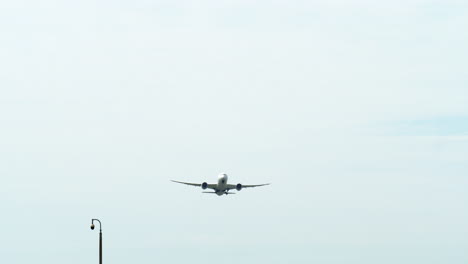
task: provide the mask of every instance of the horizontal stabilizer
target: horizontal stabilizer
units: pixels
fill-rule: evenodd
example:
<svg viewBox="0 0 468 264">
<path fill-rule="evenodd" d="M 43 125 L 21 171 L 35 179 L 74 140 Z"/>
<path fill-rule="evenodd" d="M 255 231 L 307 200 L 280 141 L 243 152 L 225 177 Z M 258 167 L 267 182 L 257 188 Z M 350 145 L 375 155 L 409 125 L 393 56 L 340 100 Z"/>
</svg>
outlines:
<svg viewBox="0 0 468 264">
<path fill-rule="evenodd" d="M 201 193 L 214 194 L 218 194 L 215 192 L 203 192 Z M 223 193 L 227 195 L 235 194 L 236 193 L 232 193 L 228 192 L 230 193 Z"/>
</svg>

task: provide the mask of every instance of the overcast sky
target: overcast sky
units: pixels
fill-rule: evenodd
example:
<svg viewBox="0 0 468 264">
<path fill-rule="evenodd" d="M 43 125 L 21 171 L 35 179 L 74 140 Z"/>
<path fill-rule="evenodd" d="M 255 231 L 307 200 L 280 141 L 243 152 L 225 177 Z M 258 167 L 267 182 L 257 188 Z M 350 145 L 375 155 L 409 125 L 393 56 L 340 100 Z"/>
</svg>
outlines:
<svg viewBox="0 0 468 264">
<path fill-rule="evenodd" d="M 0 2 L 0 253 L 0 263 L 98 263 L 98 231 L 89 229 L 91 218 L 99 218 L 103 222 L 104 263 L 207 263 L 440 264 L 466 264 L 468 260 L 468 63 L 468 5 L 466 1 L 407 0 L 385 1 L 170 1 L 128 0 L 107 1 L 16 1 Z M 221 171 L 228 174 L 231 183 L 253 184 L 271 182 L 272 186 L 242 190 L 239 194 L 221 197 L 201 193 L 201 188 L 174 184 L 171 179 L 193 182 L 214 182 Z"/>
</svg>

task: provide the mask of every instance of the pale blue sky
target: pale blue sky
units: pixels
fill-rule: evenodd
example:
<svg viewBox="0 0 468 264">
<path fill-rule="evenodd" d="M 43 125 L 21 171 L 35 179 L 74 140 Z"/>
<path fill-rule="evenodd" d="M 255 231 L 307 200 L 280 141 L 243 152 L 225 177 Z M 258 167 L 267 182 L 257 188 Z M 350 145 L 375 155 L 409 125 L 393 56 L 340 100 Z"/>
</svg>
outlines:
<svg viewBox="0 0 468 264">
<path fill-rule="evenodd" d="M 467 263 L 468 183 L 468 4 L 463 1 L 213 1 L 25 1 L 8 1 L 0 4 L 0 200 L 1 210 L 0 263 L 92 263 L 97 261 L 98 232 L 89 230 L 90 218 L 103 220 L 105 263 L 287 263 L 362 264 Z M 222 197 L 201 194 L 201 189 L 170 183 L 170 179 L 197 182 L 214 181 L 219 172 L 226 172 L 234 183 L 274 183 L 266 188 L 243 190 L 237 195 Z"/>
</svg>

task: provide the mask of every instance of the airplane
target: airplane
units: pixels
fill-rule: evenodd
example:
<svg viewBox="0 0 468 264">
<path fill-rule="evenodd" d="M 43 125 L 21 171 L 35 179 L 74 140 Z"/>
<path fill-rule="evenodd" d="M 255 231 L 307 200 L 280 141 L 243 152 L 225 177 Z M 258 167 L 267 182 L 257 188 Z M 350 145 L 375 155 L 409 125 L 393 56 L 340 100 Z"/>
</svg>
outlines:
<svg viewBox="0 0 468 264">
<path fill-rule="evenodd" d="M 234 193 L 229 193 L 229 190 L 233 190 L 234 189 L 238 191 L 242 190 L 243 188 L 247 188 L 263 186 L 269 185 L 269 183 L 265 184 L 251 185 L 243 185 L 239 183 L 235 185 L 233 184 L 227 184 L 228 178 L 227 174 L 226 173 L 222 173 L 218 175 L 218 179 L 217 183 L 213 184 L 209 184 L 206 182 L 200 183 L 202 184 L 183 182 L 172 180 L 171 181 L 178 183 L 194 186 L 200 187 L 204 190 L 208 188 L 208 189 L 212 189 L 215 191 L 211 192 L 204 192 L 202 193 L 207 193 L 216 194 L 219 196 L 231 194 L 236 194 Z"/>
</svg>

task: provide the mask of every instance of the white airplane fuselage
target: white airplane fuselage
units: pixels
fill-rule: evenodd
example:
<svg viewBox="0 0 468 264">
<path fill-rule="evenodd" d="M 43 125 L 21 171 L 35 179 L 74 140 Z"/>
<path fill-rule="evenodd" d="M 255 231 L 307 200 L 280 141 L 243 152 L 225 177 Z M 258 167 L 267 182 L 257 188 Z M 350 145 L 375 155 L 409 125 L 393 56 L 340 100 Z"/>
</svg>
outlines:
<svg viewBox="0 0 468 264">
<path fill-rule="evenodd" d="M 226 193 L 228 178 L 227 174 L 223 173 L 222 173 L 218 175 L 217 187 L 215 191 L 218 196 L 220 196 L 226 194 Z"/>
</svg>

